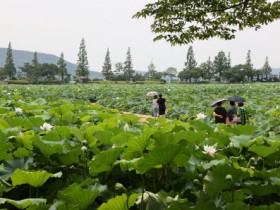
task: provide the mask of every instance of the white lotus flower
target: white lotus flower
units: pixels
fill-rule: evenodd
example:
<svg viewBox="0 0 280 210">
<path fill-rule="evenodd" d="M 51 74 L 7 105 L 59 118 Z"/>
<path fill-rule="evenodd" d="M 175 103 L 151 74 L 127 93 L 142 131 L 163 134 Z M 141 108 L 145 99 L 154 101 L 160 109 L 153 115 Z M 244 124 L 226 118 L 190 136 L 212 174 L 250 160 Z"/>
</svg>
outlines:
<svg viewBox="0 0 280 210">
<path fill-rule="evenodd" d="M 218 132 L 219 131 L 218 127 L 215 127 L 214 132 Z"/>
<path fill-rule="evenodd" d="M 231 141 L 229 145 L 229 147 L 239 147 L 238 144 L 235 143 Z"/>
<path fill-rule="evenodd" d="M 23 112 L 24 111 L 20 108 L 15 108 L 15 112 L 18 114 L 22 114 Z"/>
<path fill-rule="evenodd" d="M 86 152 L 87 151 L 87 147 L 86 146 L 82 146 L 81 149 L 82 152 Z"/>
<path fill-rule="evenodd" d="M 227 180 L 232 180 L 232 175 L 231 174 L 227 174 L 225 178 Z"/>
<path fill-rule="evenodd" d="M 200 113 L 196 115 L 196 119 L 201 120 L 203 120 L 207 117 L 204 113 Z"/>
<path fill-rule="evenodd" d="M 214 155 L 217 151 L 215 147 L 206 145 L 204 145 L 204 149 L 203 153 L 206 154 L 211 155 L 209 156 L 214 156 Z"/>
<path fill-rule="evenodd" d="M 126 133 L 129 129 L 129 125 L 126 123 L 124 126 L 124 131 L 126 131 Z"/>
<path fill-rule="evenodd" d="M 47 131 L 49 131 L 54 127 L 52 125 L 48 123 L 44 123 L 43 126 L 40 126 L 40 129 Z"/>
<path fill-rule="evenodd" d="M 144 191 L 143 195 L 141 194 L 137 199 L 135 203 L 135 204 L 139 205 L 142 201 L 142 196 L 143 198 L 143 202 L 145 202 L 150 196 L 154 198 L 156 200 L 158 200 L 159 199 L 158 194 L 155 194 L 151 192 L 146 191 L 145 193 Z"/>
</svg>

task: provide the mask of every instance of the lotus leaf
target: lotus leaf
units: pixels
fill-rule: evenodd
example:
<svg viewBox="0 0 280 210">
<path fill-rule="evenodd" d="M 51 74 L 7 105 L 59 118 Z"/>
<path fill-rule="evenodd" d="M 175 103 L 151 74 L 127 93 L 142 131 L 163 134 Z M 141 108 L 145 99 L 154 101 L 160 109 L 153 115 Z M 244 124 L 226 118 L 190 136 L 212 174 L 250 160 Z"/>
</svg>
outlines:
<svg viewBox="0 0 280 210">
<path fill-rule="evenodd" d="M 13 186 L 15 186 L 23 184 L 28 184 L 34 187 L 39 187 L 43 185 L 49 178 L 54 177 L 60 178 L 62 175 L 61 171 L 55 174 L 49 173 L 45 171 L 29 171 L 20 169 L 16 169 L 11 177 Z"/>
</svg>

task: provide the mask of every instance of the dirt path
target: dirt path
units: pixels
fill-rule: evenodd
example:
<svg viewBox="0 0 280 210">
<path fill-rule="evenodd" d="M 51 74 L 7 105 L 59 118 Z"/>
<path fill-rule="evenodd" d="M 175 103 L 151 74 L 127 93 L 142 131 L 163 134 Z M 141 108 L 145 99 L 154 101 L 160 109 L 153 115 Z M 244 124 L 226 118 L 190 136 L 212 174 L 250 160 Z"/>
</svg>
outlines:
<svg viewBox="0 0 280 210">
<path fill-rule="evenodd" d="M 139 121 L 140 122 L 146 122 L 148 118 L 154 118 L 152 116 L 140 114 L 137 114 L 129 112 L 122 112 L 125 114 L 133 114 L 138 117 L 140 118 Z"/>
</svg>

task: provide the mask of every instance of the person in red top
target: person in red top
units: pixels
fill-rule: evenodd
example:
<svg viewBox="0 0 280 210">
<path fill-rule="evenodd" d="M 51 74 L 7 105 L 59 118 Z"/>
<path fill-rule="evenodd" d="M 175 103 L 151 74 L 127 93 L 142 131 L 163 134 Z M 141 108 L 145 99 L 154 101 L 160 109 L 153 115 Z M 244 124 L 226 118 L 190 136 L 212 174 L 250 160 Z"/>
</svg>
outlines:
<svg viewBox="0 0 280 210">
<path fill-rule="evenodd" d="M 157 101 L 159 108 L 159 116 L 164 116 L 166 111 L 166 99 L 162 97 L 162 94 L 159 94 L 159 99 Z"/>
</svg>

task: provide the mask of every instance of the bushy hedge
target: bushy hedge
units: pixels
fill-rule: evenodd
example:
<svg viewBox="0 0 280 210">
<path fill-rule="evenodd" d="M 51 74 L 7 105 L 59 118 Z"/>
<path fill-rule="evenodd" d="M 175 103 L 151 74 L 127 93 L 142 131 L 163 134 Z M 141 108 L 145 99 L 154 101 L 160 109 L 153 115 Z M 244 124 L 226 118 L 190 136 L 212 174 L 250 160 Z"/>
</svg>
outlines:
<svg viewBox="0 0 280 210">
<path fill-rule="evenodd" d="M 6 80 L 7 84 L 29 84 L 31 83 L 27 80 L 7 80 L 7 82 Z"/>
</svg>

